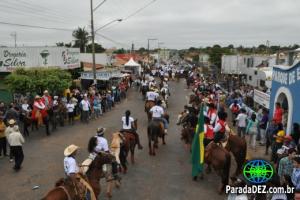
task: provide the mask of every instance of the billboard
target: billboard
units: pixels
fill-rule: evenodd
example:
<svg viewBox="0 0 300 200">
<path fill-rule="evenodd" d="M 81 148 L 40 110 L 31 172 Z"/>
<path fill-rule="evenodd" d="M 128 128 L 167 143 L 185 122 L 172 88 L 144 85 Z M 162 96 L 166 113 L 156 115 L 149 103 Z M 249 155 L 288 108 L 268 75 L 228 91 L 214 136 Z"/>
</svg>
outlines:
<svg viewBox="0 0 300 200">
<path fill-rule="evenodd" d="M 255 89 L 254 92 L 254 101 L 259 104 L 263 106 L 268 109 L 269 109 L 270 105 L 270 95 Z"/>
<path fill-rule="evenodd" d="M 80 52 L 79 48 L 52 47 L 24 47 L 12 48 L 0 47 L 0 72 L 9 72 L 13 70 L 18 67 L 28 68 L 33 67 L 58 67 L 62 69 L 72 69 L 80 67 L 80 62 L 79 58 Z"/>
</svg>

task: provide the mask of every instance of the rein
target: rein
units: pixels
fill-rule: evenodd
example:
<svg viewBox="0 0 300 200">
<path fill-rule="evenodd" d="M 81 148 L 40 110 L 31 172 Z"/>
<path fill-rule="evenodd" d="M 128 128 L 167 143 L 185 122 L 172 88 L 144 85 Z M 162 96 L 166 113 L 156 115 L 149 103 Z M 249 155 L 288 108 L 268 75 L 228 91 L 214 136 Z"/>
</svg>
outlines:
<svg viewBox="0 0 300 200">
<path fill-rule="evenodd" d="M 66 193 L 68 200 L 72 200 L 69 193 L 65 187 L 63 186 L 59 186 L 58 188 L 64 189 L 62 190 Z"/>
</svg>

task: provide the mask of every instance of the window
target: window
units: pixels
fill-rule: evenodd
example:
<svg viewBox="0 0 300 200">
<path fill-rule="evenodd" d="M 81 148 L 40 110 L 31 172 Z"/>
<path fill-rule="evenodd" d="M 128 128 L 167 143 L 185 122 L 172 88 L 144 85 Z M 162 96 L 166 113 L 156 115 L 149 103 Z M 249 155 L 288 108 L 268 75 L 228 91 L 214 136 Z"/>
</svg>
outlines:
<svg viewBox="0 0 300 200">
<path fill-rule="evenodd" d="M 254 74 L 255 75 L 257 75 L 257 71 L 255 69 Z"/>
<path fill-rule="evenodd" d="M 265 87 L 265 81 L 264 80 L 260 80 L 260 87 Z"/>
<path fill-rule="evenodd" d="M 250 82 L 252 80 L 252 76 L 250 76 L 248 78 Z"/>
</svg>

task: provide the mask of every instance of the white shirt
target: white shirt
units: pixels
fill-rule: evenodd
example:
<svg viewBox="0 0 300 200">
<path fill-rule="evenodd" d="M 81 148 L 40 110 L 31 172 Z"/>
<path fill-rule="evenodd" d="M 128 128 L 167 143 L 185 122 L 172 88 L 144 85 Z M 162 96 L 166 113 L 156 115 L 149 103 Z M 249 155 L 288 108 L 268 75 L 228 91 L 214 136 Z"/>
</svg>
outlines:
<svg viewBox="0 0 300 200">
<path fill-rule="evenodd" d="M 64 169 L 67 176 L 68 176 L 73 173 L 77 173 L 79 172 L 79 168 L 76 161 L 73 157 L 65 157 L 64 160 Z"/>
<path fill-rule="evenodd" d="M 147 86 L 148 84 L 149 83 L 145 80 L 146 81 L 142 80 L 141 82 L 142 86 Z"/>
<path fill-rule="evenodd" d="M 27 104 L 22 104 L 22 110 L 28 112 L 30 112 L 30 109 L 28 104 L 26 103 Z"/>
<path fill-rule="evenodd" d="M 131 125 L 134 121 L 135 120 L 131 117 L 129 117 L 129 122 L 127 126 L 126 122 L 126 118 L 124 115 L 122 118 L 122 123 L 123 129 L 127 130 L 128 129 L 132 129 L 132 126 Z"/>
<path fill-rule="evenodd" d="M 84 100 L 84 98 L 81 102 L 83 112 L 84 111 L 89 111 L 90 105 L 89 101 L 88 100 Z"/>
<path fill-rule="evenodd" d="M 105 151 L 103 152 L 109 151 L 107 139 L 103 137 L 97 136 L 96 135 L 97 141 L 97 146 L 95 147 L 95 151 L 98 152 Z"/>
<path fill-rule="evenodd" d="M 149 91 L 151 92 L 147 92 L 146 97 L 147 95 L 147 100 L 155 101 L 158 96 L 159 98 L 159 94 L 155 92 Z"/>
<path fill-rule="evenodd" d="M 244 113 L 240 113 L 240 115 L 239 113 L 236 119 L 236 120 L 238 123 L 238 127 L 246 127 L 246 123 L 247 115 Z"/>
<path fill-rule="evenodd" d="M 74 111 L 75 105 L 71 103 L 69 103 L 65 106 L 67 107 L 69 113 L 72 113 Z"/>
<path fill-rule="evenodd" d="M 22 146 L 22 145 L 25 141 L 21 133 L 19 132 L 14 132 L 16 131 L 12 132 L 9 134 L 7 140 L 8 138 L 8 144 L 9 142 L 10 146 Z"/>
<path fill-rule="evenodd" d="M 155 106 L 151 108 L 150 111 L 152 113 L 152 117 L 155 118 L 160 118 L 164 115 L 164 111 L 162 107 L 158 106 Z"/>
</svg>

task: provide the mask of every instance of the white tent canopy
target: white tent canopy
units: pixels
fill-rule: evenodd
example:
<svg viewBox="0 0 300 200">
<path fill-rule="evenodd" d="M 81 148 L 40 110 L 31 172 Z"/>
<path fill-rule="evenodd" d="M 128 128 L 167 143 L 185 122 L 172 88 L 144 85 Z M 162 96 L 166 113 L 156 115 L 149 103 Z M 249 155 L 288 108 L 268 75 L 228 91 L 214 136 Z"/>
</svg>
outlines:
<svg viewBox="0 0 300 200">
<path fill-rule="evenodd" d="M 126 66 L 134 66 L 138 67 L 141 65 L 137 63 L 133 60 L 132 56 L 129 61 L 125 64 L 123 65 Z"/>
<path fill-rule="evenodd" d="M 141 74 L 141 65 L 134 61 L 133 58 L 129 58 L 131 59 L 125 64 L 124 65 L 125 70 L 130 70 L 134 73 L 132 74 L 139 75 Z"/>
</svg>

